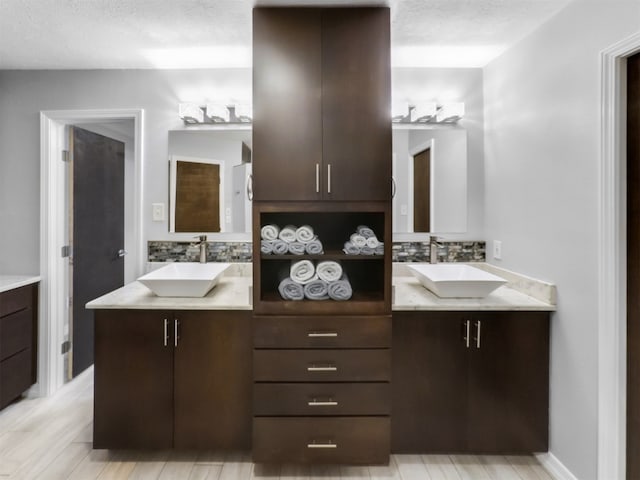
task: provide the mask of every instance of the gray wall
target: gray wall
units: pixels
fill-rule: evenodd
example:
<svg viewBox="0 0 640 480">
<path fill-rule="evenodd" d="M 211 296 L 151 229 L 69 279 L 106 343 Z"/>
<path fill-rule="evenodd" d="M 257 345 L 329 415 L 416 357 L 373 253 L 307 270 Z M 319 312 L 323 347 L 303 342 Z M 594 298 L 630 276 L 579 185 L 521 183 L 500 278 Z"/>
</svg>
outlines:
<svg viewBox="0 0 640 480">
<path fill-rule="evenodd" d="M 502 261 L 492 261 L 502 267 L 556 283 L 558 288 L 558 311 L 552 316 L 551 361 L 550 450 L 580 480 L 596 479 L 597 442 L 598 280 L 597 262 L 599 165 L 600 159 L 600 51 L 638 31 L 640 15 L 640 1 L 594 1 L 578 0 L 485 68 L 485 226 L 489 252 L 492 240 L 502 240 Z"/>
<path fill-rule="evenodd" d="M 144 160 L 143 241 L 184 238 L 168 232 L 168 222 L 152 222 L 151 217 L 151 203 L 167 203 L 168 168 L 168 131 L 184 126 L 177 116 L 178 104 L 184 101 L 201 101 L 213 98 L 234 98 L 243 101 L 251 96 L 251 69 L 216 69 L 212 70 L 103 70 L 81 71 L 0 71 L 0 206 L 0 273 L 39 272 L 39 202 L 40 178 L 39 111 L 44 110 L 135 108 L 144 108 L 145 124 L 143 135 Z M 482 239 L 483 160 L 482 155 L 482 74 L 481 69 L 396 69 L 393 73 L 393 94 L 399 98 L 465 101 L 468 114 L 462 123 L 469 130 L 469 229 L 465 237 L 473 239 Z"/>
</svg>

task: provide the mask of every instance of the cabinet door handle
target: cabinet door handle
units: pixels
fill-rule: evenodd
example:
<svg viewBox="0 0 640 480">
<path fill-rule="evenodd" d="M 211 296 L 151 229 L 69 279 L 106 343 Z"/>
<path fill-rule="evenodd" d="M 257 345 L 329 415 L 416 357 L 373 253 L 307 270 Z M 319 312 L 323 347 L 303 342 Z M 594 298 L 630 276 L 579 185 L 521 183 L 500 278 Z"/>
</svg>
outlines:
<svg viewBox="0 0 640 480">
<path fill-rule="evenodd" d="M 246 189 L 247 199 L 252 202 L 253 196 L 253 181 L 252 174 L 248 174 L 246 185 Z"/>
<path fill-rule="evenodd" d="M 169 335 L 168 330 L 168 319 L 164 319 L 164 331 L 163 340 L 165 348 L 167 346 L 168 346 Z"/>
<path fill-rule="evenodd" d="M 475 322 L 476 330 L 476 348 L 479 349 L 481 348 L 481 321 L 477 321 Z"/>
<path fill-rule="evenodd" d="M 330 194 L 331 192 L 331 164 L 328 164 L 327 167 L 327 193 Z"/>
<path fill-rule="evenodd" d="M 333 372 L 337 371 L 337 367 L 332 365 L 322 366 L 321 366 L 312 365 L 307 367 L 307 371 L 310 372 Z"/>
<path fill-rule="evenodd" d="M 332 442 L 320 443 L 313 442 L 308 444 L 307 443 L 307 448 L 312 449 L 333 449 L 337 448 L 337 444 Z"/>
<path fill-rule="evenodd" d="M 331 399 L 325 400 L 318 400 L 314 399 L 310 401 L 308 401 L 308 406 L 338 406 L 338 402 Z"/>
<path fill-rule="evenodd" d="M 174 347 L 177 347 L 179 342 L 179 321 L 178 319 L 174 319 Z"/>
<path fill-rule="evenodd" d="M 320 191 L 320 166 L 317 162 L 316 164 L 316 193 L 319 193 Z"/>
<path fill-rule="evenodd" d="M 310 338 L 323 337 L 337 337 L 339 333 L 335 332 L 310 332 L 306 335 Z"/>
<path fill-rule="evenodd" d="M 466 319 L 463 323 L 464 327 L 463 326 L 464 330 L 463 338 L 465 345 L 466 348 L 470 348 L 470 337 L 471 321 Z"/>
</svg>

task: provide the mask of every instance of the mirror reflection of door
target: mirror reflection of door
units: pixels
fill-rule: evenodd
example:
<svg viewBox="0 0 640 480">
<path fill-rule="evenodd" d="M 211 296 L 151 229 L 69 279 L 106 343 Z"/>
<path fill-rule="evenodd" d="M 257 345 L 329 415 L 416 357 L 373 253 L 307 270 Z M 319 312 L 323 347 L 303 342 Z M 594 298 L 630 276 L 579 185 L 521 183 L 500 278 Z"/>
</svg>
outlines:
<svg viewBox="0 0 640 480">
<path fill-rule="evenodd" d="M 220 164 L 181 161 L 176 161 L 176 187 L 175 232 L 220 232 Z"/>
<path fill-rule="evenodd" d="M 430 232 L 430 208 L 430 190 L 429 186 L 431 185 L 430 176 L 431 169 L 430 148 L 413 155 L 413 213 L 413 232 Z"/>
</svg>

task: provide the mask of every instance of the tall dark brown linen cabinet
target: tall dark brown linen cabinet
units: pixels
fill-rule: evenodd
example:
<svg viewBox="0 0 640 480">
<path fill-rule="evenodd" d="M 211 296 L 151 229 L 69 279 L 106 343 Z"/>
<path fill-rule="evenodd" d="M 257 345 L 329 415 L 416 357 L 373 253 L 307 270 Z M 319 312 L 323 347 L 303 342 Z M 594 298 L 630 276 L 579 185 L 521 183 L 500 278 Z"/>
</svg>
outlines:
<svg viewBox="0 0 640 480">
<path fill-rule="evenodd" d="M 253 459 L 257 462 L 279 462 L 365 464 L 388 463 L 390 444 L 391 295 L 391 157 L 389 8 L 368 7 L 364 8 L 255 8 L 253 15 L 253 171 L 254 193 L 253 222 L 254 397 L 253 416 Z M 294 261 L 309 260 L 316 266 L 323 261 L 339 262 L 354 292 L 349 300 L 284 300 L 277 288 Z M 323 254 L 261 254 L 261 228 L 266 225 L 310 225 L 323 245 Z M 384 245 L 383 252 L 354 255 L 343 253 L 344 244 L 361 224 L 370 228 Z"/>
</svg>

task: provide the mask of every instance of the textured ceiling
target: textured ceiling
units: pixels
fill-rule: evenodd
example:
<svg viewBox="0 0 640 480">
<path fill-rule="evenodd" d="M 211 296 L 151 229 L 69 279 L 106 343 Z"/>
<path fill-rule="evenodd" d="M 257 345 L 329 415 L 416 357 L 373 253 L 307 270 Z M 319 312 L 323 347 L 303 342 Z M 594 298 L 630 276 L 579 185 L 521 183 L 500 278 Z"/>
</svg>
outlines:
<svg viewBox="0 0 640 480">
<path fill-rule="evenodd" d="M 0 69 L 57 69 L 250 67 L 251 27 L 251 9 L 255 5 L 390 5 L 393 61 L 395 66 L 481 66 L 545 21 L 566 5 L 569 0 L 427 0 L 343 1 L 211 0 L 0 0 Z"/>
</svg>

